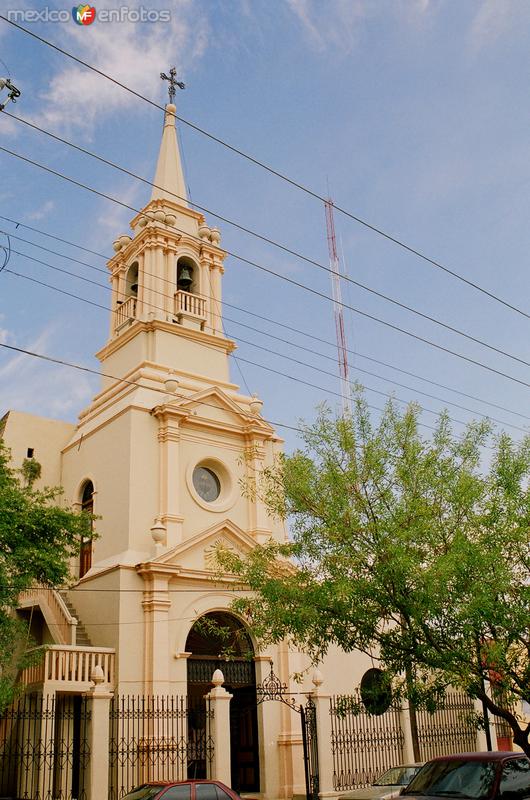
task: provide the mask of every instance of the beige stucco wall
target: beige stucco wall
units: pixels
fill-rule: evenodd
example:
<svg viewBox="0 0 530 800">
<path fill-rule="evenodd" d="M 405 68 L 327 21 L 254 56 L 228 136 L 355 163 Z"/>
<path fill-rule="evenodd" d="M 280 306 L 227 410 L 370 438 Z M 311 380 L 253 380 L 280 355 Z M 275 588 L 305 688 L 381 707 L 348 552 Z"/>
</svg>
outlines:
<svg viewBox="0 0 530 800">
<path fill-rule="evenodd" d="M 61 468 L 61 449 L 71 436 L 75 426 L 67 422 L 42 417 L 19 411 L 8 411 L 2 438 L 10 450 L 13 464 L 16 468 L 20 468 L 27 455 L 28 448 L 34 448 L 34 459 L 40 463 L 42 468 L 40 479 L 35 484 L 35 488 L 42 488 L 46 486 L 58 486 L 62 483 Z"/>
</svg>

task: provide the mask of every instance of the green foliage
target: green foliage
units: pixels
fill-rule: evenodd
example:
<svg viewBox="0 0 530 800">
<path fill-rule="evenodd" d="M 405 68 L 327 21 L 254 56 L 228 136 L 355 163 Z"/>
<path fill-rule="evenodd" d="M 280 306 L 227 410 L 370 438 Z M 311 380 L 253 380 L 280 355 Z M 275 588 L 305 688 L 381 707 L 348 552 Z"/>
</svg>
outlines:
<svg viewBox="0 0 530 800">
<path fill-rule="evenodd" d="M 69 559 L 78 555 L 81 537 L 90 533 L 86 515 L 77 514 L 59 505 L 60 489 L 35 490 L 32 485 L 40 473 L 40 464 L 28 459 L 21 471 L 11 468 L 9 452 L 0 439 L 0 710 L 10 701 L 14 690 L 13 686 L 18 670 L 27 664 L 27 629 L 15 616 L 18 594 L 36 583 L 44 586 L 57 587 L 64 585 L 69 579 Z"/>
<path fill-rule="evenodd" d="M 527 623 L 530 617 L 530 438 L 515 444 L 505 433 L 494 437 L 488 422 L 471 423 L 460 437 L 453 434 L 446 414 L 441 415 L 430 438 L 421 437 L 418 427 L 419 408 L 412 404 L 401 414 L 391 401 L 375 425 L 359 389 L 351 418 L 336 417 L 323 406 L 314 425 L 304 428 L 305 447 L 254 476 L 245 491 L 259 495 L 274 515 L 289 522 L 292 539 L 285 545 L 272 541 L 254 550 L 246 560 L 227 552 L 219 555 L 224 568 L 237 575 L 258 595 L 258 602 L 236 601 L 236 610 L 245 615 L 261 642 L 277 642 L 285 638 L 318 661 L 332 644 L 369 653 L 392 678 L 397 692 L 408 696 L 414 703 L 433 708 L 445 686 L 454 686 L 487 703 L 489 710 L 507 719 L 519 744 L 527 749 L 530 727 L 524 728 L 511 710 L 520 699 L 530 702 L 530 642 Z M 493 698 L 483 692 L 486 684 L 492 684 Z M 485 454 L 490 458 L 485 469 L 480 462 Z M 491 459 L 485 447 L 493 441 Z"/>
<path fill-rule="evenodd" d="M 27 487 L 32 487 L 34 483 L 41 476 L 41 464 L 32 458 L 25 458 L 22 463 L 21 472 Z"/>
</svg>

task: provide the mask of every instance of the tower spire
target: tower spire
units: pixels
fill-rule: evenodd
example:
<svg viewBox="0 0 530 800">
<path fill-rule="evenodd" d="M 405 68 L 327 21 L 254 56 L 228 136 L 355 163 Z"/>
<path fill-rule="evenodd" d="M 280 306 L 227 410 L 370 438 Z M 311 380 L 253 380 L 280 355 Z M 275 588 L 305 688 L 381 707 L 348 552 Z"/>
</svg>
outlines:
<svg viewBox="0 0 530 800">
<path fill-rule="evenodd" d="M 176 70 L 173 66 L 169 72 L 169 77 L 164 73 L 160 73 L 160 78 L 169 82 L 169 94 L 170 102 L 165 107 L 165 113 L 162 137 L 155 176 L 151 200 L 167 200 L 187 206 L 187 193 L 182 164 L 176 133 L 176 107 L 173 102 L 177 86 L 184 90 L 184 83 L 176 80 Z"/>
</svg>

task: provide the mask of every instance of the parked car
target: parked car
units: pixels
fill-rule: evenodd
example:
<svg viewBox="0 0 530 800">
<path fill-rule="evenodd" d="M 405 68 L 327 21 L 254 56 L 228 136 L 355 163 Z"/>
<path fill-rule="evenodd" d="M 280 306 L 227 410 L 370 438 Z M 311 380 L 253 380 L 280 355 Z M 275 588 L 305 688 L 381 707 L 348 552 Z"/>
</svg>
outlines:
<svg viewBox="0 0 530 800">
<path fill-rule="evenodd" d="M 169 782 L 151 782 L 140 785 L 124 796 L 121 800 L 241 800 L 240 796 L 230 788 L 218 781 L 193 779 L 185 781 Z"/>
<path fill-rule="evenodd" d="M 426 763 L 400 795 L 409 800 L 428 797 L 443 800 L 447 798 L 462 798 L 466 800 L 523 800 L 530 797 L 530 761 L 523 753 L 493 752 L 482 752 L 478 753 L 468 753 L 439 757 Z"/>
<path fill-rule="evenodd" d="M 407 786 L 422 766 L 423 762 L 421 763 L 395 766 L 389 769 L 385 772 L 370 786 L 350 791 L 341 795 L 339 800 L 389 800 L 398 796 L 402 788 Z"/>
</svg>

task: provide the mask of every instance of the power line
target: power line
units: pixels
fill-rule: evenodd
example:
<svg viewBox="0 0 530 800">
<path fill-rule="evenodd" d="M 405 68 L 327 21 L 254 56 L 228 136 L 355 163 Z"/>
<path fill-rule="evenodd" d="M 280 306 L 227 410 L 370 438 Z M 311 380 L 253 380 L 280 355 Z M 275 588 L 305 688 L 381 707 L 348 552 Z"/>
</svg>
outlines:
<svg viewBox="0 0 530 800">
<path fill-rule="evenodd" d="M 123 377 L 119 377 L 88 367 L 29 350 L 5 343 L 0 342 L 0 347 L 12 351 L 39 359 L 47 362 L 81 371 L 101 377 L 105 377 L 123 384 L 159 393 L 168 396 L 168 392 L 163 389 L 142 384 L 136 381 L 132 381 Z M 295 431 L 299 433 L 303 433 L 303 428 L 272 420 L 267 419 L 261 415 L 262 420 L 272 426 L 281 427 Z M 12 273 L 18 276 L 54 289 L 58 292 L 68 294 L 63 290 L 48 285 L 23 275 L 16 273 Z M 189 400 L 193 398 L 193 395 L 189 395 L 175 394 L 174 397 L 178 399 Z M 205 402 L 201 400 L 202 405 L 219 410 L 217 406 Z M 369 406 L 375 410 L 382 411 L 378 407 Z M 94 305 L 99 305 L 87 300 L 83 301 Z M 79 300 L 84 300 L 74 295 L 70 295 Z"/>
<path fill-rule="evenodd" d="M 348 353 L 440 388 L 511 414 L 530 420 L 529 416 L 489 400 L 484 399 L 410 371 L 355 350 L 347 349 Z M 223 306 L 231 308 L 266 322 L 277 326 L 323 344 L 335 348 L 335 343 L 318 336 L 308 331 L 300 329 L 281 321 L 265 316 L 228 302 L 223 298 Z M 4 219 L 17 227 L 22 227 L 46 237 L 97 256 L 107 261 L 107 256 L 87 248 L 79 244 L 13 219 L 0 215 L 0 219 Z M 34 241 L 10 234 L 14 238 L 58 256 L 75 262 L 106 274 L 107 270 L 73 258 L 69 255 L 52 250 Z M 248 325 L 238 320 L 224 317 L 230 322 L 280 341 L 284 340 L 270 333 Z M 336 358 L 315 351 L 289 340 L 290 345 L 335 362 Z M 373 373 L 367 373 L 384 380 L 401 385 L 390 378 Z M 161 278 L 166 283 L 171 283 L 167 278 Z M 367 372 L 357 366 L 356 370 Z"/>
<path fill-rule="evenodd" d="M 451 332 L 460 335 L 497 353 L 529 366 L 530 364 L 478 338 L 413 307 L 362 283 L 346 275 L 341 275 L 343 280 L 400 308 L 418 316 Z M 121 166 L 46 130 L 20 117 L 8 114 L 12 118 L 66 145 L 154 188 L 160 189 L 181 201 L 186 199 L 169 189 L 158 185 L 144 178 Z M 270 238 L 262 235 L 207 208 L 195 203 L 190 203 L 195 207 L 234 227 L 263 241 L 289 254 L 323 270 L 333 276 L 333 269 Z M 530 314 L 517 309 L 522 316 L 530 320 Z M 338 302 L 334 303 L 334 307 L 343 308 L 340 298 Z"/>
<path fill-rule="evenodd" d="M 474 409 L 470 409 L 460 404 L 447 399 L 438 397 L 422 390 L 406 385 L 388 377 L 357 366 L 356 371 L 365 374 L 417 393 L 440 402 L 448 404 L 470 413 L 489 418 L 501 424 L 513 427 L 520 431 L 524 429 L 510 423 L 501 421 Z M 316 352 L 312 349 L 244 323 L 222 315 L 212 310 L 211 313 L 219 319 L 224 320 L 288 345 L 336 363 L 336 359 L 323 353 Z M 15 250 L 11 251 L 16 254 L 54 270 L 104 289 L 110 291 L 110 287 L 106 284 L 101 284 L 70 271 L 53 265 L 22 252 Z M 107 270 L 70 257 L 18 236 L 12 234 L 13 238 L 41 249 L 53 254 L 80 264 L 99 272 L 107 274 Z M 267 349 L 256 343 L 238 337 L 238 341 L 262 349 Z M 248 393 L 252 394 L 238 363 L 237 365 Z M 170 295 L 153 289 L 153 292 L 169 299 Z M 149 302 L 150 309 L 166 310 Z M 305 362 L 298 362 L 313 369 L 321 369 Z M 326 372 L 331 376 L 337 378 L 337 374 Z M 502 409 L 511 413 L 517 413 L 506 409 Z M 207 295 L 197 294 L 203 298 Z M 153 275 L 146 271 L 145 275 Z M 277 354 L 287 358 L 284 354 Z M 365 388 L 372 390 L 370 386 Z M 233 355 L 234 360 L 238 359 Z M 168 283 L 167 279 L 162 279 Z M 302 334 L 304 332 L 296 331 Z M 374 393 L 378 391 L 373 389 Z"/>
<path fill-rule="evenodd" d="M 527 387 L 530 387 L 528 383 L 504 372 L 428 339 L 387 321 L 342 302 L 342 306 L 364 317 L 449 354 Z M 79 187 L 141 215 L 152 221 L 151 216 L 145 212 L 63 174 L 27 157 L 0 146 L 0 150 L 7 153 Z M 237 254 L 224 248 L 225 253 L 240 261 L 307 291 L 328 301 L 333 302 L 331 297 L 320 291 Z M 478 343 L 526 366 L 530 366 L 529 362 L 478 340 L 473 339 Z M 186 232 L 182 231 L 195 240 L 202 241 Z M 471 338 L 467 334 L 460 334 Z"/>
<path fill-rule="evenodd" d="M 427 263 L 451 276 L 519 314 L 528 317 L 527 313 L 471 280 L 463 276 L 395 236 L 372 224 L 341 206 L 335 203 L 335 209 L 340 213 Z M 181 116 L 173 114 L 178 121 L 204 136 L 217 143 L 322 203 L 327 199 L 313 190 L 247 153 Z M 106 73 L 15 22 L 0 13 L 0 18 L 16 28 L 116 85 L 155 108 L 165 112 L 165 107 L 129 87 Z"/>
<path fill-rule="evenodd" d="M 49 357 L 0 342 L 1 347 L 30 355 L 65 366 L 81 369 L 86 372 L 124 382 L 125 384 L 151 389 L 136 382 L 97 371 L 96 370 Z M 291 375 L 239 356 L 240 361 L 286 378 L 292 381 L 337 397 L 342 397 L 339 393 L 304 380 Z M 83 298 L 47 283 L 6 268 L 6 272 L 17 277 L 22 278 L 39 285 L 76 299 L 81 302 L 109 311 L 107 307 L 90 300 Z M 302 432 L 302 429 L 262 418 L 270 424 Z M 451 422 L 465 426 L 469 423 L 450 417 Z M 384 411 L 380 407 L 367 403 L 367 407 L 379 412 Z M 436 429 L 424 422 L 417 422 L 422 426 L 432 431 Z M 388 399 L 406 403 L 407 401 L 400 400 L 391 395 L 385 394 Z M 166 391 L 153 388 L 153 391 L 158 391 L 168 396 Z M 437 414 L 429 409 L 421 409 L 433 414 Z M 180 395 L 183 399 L 188 399 L 188 396 Z M 208 402 L 203 405 L 209 406 Z"/>
<path fill-rule="evenodd" d="M 512 423 L 503 421 L 464 406 L 401 383 L 385 378 L 385 377 L 359 367 L 357 371 L 382 380 L 387 380 L 397 386 L 422 395 L 438 402 L 444 403 L 495 422 L 502 426 L 507 426 L 524 433 L 529 432 L 525 429 Z M 320 367 L 285 354 L 238 336 L 238 341 L 264 351 L 271 355 L 280 357 L 297 364 L 314 370 L 335 379 L 339 378 L 336 373 L 325 370 Z M 111 287 L 59 267 L 55 266 L 29 255 L 13 249 L 12 252 L 51 269 L 89 283 L 110 292 Z M 364 384 L 366 390 L 388 398 L 392 396 L 387 393 L 368 385 Z M 247 384 L 239 363 L 240 357 L 231 356 L 236 362 L 248 394 L 252 394 Z M 75 295 L 71 295 L 80 300 L 112 312 L 106 307 Z M 288 346 L 293 343 L 270 334 L 266 334 Z M 394 396 L 395 401 L 406 404 L 410 401 Z M 428 408 L 422 408 L 426 412 L 435 415 L 440 413 Z M 148 306 L 153 309 L 165 310 L 149 302 Z M 7 270 L 18 277 L 27 277 L 13 271 Z M 294 346 L 312 353 L 310 349 L 297 345 Z M 334 362 L 334 359 L 323 354 L 317 354 Z M 44 283 L 41 285 L 60 291 L 55 287 Z M 217 317 L 222 319 L 222 314 L 211 312 Z M 255 331 L 258 330 L 251 326 L 247 326 L 243 324 L 243 326 Z M 466 424 L 460 420 L 454 420 L 455 423 Z"/>
</svg>

